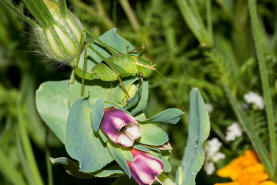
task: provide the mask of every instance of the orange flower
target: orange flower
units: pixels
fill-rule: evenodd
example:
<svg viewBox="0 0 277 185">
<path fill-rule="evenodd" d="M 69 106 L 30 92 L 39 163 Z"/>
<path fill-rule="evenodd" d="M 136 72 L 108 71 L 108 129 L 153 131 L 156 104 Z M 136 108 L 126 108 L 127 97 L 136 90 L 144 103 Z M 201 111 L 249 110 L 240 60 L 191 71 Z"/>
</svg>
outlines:
<svg viewBox="0 0 277 185">
<path fill-rule="evenodd" d="M 258 185 L 277 185 L 277 184 L 272 181 L 263 181 L 263 182 Z"/>
<path fill-rule="evenodd" d="M 226 183 L 217 183 L 213 185 L 241 185 L 237 182 L 230 182 Z M 268 184 L 268 185 L 272 185 L 270 184 Z M 267 185 L 267 184 L 266 184 L 266 185 Z"/>
<path fill-rule="evenodd" d="M 261 182 L 268 179 L 269 177 L 264 170 L 262 164 L 256 164 L 251 166 L 250 166 L 242 171 L 241 171 L 239 175 L 238 173 L 237 180 L 241 185 L 257 185 Z"/>
<path fill-rule="evenodd" d="M 233 181 L 237 180 L 238 175 L 246 168 L 248 167 L 259 163 L 256 153 L 252 151 L 248 150 L 246 150 L 244 154 L 233 161 L 225 167 L 217 171 L 217 175 L 221 177 L 230 177 Z"/>
</svg>

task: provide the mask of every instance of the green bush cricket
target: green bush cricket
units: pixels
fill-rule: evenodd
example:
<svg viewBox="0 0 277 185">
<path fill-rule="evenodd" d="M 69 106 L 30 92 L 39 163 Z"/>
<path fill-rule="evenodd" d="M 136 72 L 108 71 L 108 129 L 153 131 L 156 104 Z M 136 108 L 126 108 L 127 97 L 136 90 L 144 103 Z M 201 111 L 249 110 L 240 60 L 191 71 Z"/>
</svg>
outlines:
<svg viewBox="0 0 277 185">
<path fill-rule="evenodd" d="M 86 64 L 86 51 L 88 47 L 94 51 L 103 61 L 97 64 L 91 69 L 90 74 L 81 69 L 77 67 L 79 65 L 74 65 L 74 73 L 78 76 L 85 80 L 91 80 L 98 79 L 104 81 L 119 81 L 126 95 L 126 100 L 128 101 L 129 96 L 127 91 L 123 84 L 121 78 L 131 77 L 132 76 L 147 77 L 150 75 L 151 71 L 156 70 L 154 66 L 149 62 L 148 62 L 141 57 L 142 52 L 139 53 L 138 57 L 130 53 L 133 51 L 128 51 L 128 48 L 126 48 L 128 54 L 124 54 L 109 46 L 96 37 L 91 33 L 85 30 L 90 36 L 98 42 L 113 55 L 105 59 L 101 54 L 88 44 L 86 44 L 84 49 L 85 53 L 84 68 Z M 78 56 L 77 62 L 80 60 Z"/>
</svg>

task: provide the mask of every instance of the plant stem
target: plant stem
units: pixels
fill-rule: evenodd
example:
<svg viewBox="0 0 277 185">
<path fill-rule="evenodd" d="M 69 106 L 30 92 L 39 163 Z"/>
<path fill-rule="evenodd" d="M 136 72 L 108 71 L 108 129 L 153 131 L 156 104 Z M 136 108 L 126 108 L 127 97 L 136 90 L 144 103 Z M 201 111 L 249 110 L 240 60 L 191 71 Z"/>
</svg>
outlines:
<svg viewBox="0 0 277 185">
<path fill-rule="evenodd" d="M 248 0 L 248 5 L 250 13 L 250 15 L 252 23 L 252 30 L 254 38 L 259 67 L 261 81 L 262 81 L 263 94 L 265 99 L 265 106 L 267 118 L 269 132 L 270 142 L 271 152 L 274 169 L 275 170 L 277 163 L 277 151 L 276 132 L 274 120 L 273 108 L 270 90 L 269 82 L 267 74 L 266 64 L 264 52 L 264 49 L 261 36 L 259 37 L 261 30 L 260 31 L 256 4 L 256 0 Z"/>
<path fill-rule="evenodd" d="M 87 65 L 87 49 L 88 45 L 86 45 L 84 49 L 85 49 L 84 53 L 84 57 L 83 70 L 82 84 L 81 87 L 81 97 L 85 96 L 84 95 L 84 87 L 85 77 Z"/>
<path fill-rule="evenodd" d="M 25 154 L 26 154 L 26 158 L 30 167 L 31 172 L 36 182 L 35 184 L 39 185 L 43 185 L 43 182 L 40 175 L 35 159 L 29 138 L 25 127 L 25 123 L 23 119 L 22 111 L 20 106 L 21 104 L 21 97 L 18 97 L 17 104 L 17 111 L 19 127 L 20 136 Z"/>
<path fill-rule="evenodd" d="M 132 9 L 128 1 L 129 0 L 119 0 L 119 1 L 127 16 L 127 17 L 129 20 L 133 29 L 137 32 L 141 31 L 140 30 L 140 25 L 133 10 Z"/>
<path fill-rule="evenodd" d="M 6 157 L 4 152 L 0 149 L 0 170 L 5 177 L 7 177 L 12 184 L 17 185 L 26 185 L 22 176 L 12 164 L 10 161 L 10 159 Z"/>
<path fill-rule="evenodd" d="M 263 144 L 260 138 L 255 131 L 254 126 L 247 118 L 244 112 L 235 98 L 232 94 L 230 89 L 225 82 L 222 82 L 222 85 L 224 89 L 235 114 L 243 128 L 246 132 L 251 142 L 255 149 L 258 154 L 259 158 L 263 164 L 264 167 L 270 176 L 273 176 L 273 166 L 269 157 L 270 157 L 268 152 L 264 145 Z"/>
<path fill-rule="evenodd" d="M 95 18 L 100 20 L 103 24 L 103 25 L 106 29 L 110 29 L 110 28 L 114 27 L 114 26 L 110 19 L 108 19 L 108 17 L 103 16 L 97 11 L 88 5 L 83 2 L 79 0 L 71 0 L 72 3 L 80 8 L 84 10 Z"/>
<path fill-rule="evenodd" d="M 50 153 L 48 145 L 48 141 L 49 129 L 46 130 L 45 139 L 45 151 L 46 155 L 45 153 L 46 159 L 47 173 L 48 181 L 48 185 L 53 185 L 53 178 L 52 165 L 50 159 L 51 155 L 50 157 Z"/>
</svg>

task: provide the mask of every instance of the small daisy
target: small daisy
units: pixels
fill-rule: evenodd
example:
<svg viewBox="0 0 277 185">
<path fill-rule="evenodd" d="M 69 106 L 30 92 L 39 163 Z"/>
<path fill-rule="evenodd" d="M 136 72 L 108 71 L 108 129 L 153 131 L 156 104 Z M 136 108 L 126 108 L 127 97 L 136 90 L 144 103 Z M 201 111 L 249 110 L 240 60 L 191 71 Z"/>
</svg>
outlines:
<svg viewBox="0 0 277 185">
<path fill-rule="evenodd" d="M 228 141 L 234 141 L 236 138 L 241 136 L 242 134 L 242 130 L 238 124 L 237 122 L 233 122 L 228 128 L 227 126 L 226 139 Z"/>
<path fill-rule="evenodd" d="M 204 169 L 208 175 L 211 175 L 215 170 L 215 168 L 214 163 L 220 160 L 225 158 L 225 155 L 223 153 L 219 152 L 220 148 L 221 148 L 222 144 L 217 138 L 213 138 L 213 139 L 207 141 L 206 146 L 205 144 L 206 158 L 206 162 L 204 166 Z"/>
<path fill-rule="evenodd" d="M 244 100 L 249 104 L 254 104 L 257 108 L 261 110 L 264 109 L 264 105 L 265 107 L 264 102 L 263 97 L 262 97 L 258 94 L 250 91 L 249 93 L 248 91 L 248 93 L 244 95 Z"/>
</svg>

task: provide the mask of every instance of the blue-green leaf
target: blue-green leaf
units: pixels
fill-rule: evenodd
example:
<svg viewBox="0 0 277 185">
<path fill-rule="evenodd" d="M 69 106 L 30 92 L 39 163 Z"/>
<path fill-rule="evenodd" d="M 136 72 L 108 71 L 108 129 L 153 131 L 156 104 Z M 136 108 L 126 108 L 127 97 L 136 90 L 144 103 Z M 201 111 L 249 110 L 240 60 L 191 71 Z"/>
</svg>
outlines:
<svg viewBox="0 0 277 185">
<path fill-rule="evenodd" d="M 97 132 L 100 126 L 102 118 L 103 118 L 104 112 L 104 99 L 100 99 L 96 101 L 91 107 L 91 118 L 92 126 L 94 131 Z"/>
<path fill-rule="evenodd" d="M 131 177 L 131 173 L 129 167 L 127 163 L 124 155 L 120 147 L 121 146 L 116 146 L 116 145 L 110 142 L 107 142 L 107 146 L 111 154 L 114 159 L 123 170 L 130 179 Z"/>
<path fill-rule="evenodd" d="M 142 144 L 151 145 L 157 146 L 165 144 L 169 139 L 167 134 L 164 130 L 157 126 L 153 124 L 140 124 L 141 132 L 141 136 L 138 142 Z"/>
<path fill-rule="evenodd" d="M 201 168 L 204 162 L 205 154 L 203 148 L 203 142 L 208 138 L 210 130 L 210 123 L 208 113 L 204 102 L 198 89 L 193 89 L 190 94 L 190 102 L 189 119 L 188 138 L 184 156 L 183 157 L 181 165 L 178 170 L 176 178 L 177 181 L 177 185 L 195 185 L 195 179 L 197 174 Z"/>
<path fill-rule="evenodd" d="M 93 130 L 91 125 L 90 114 L 90 106 L 87 99 L 79 99 L 74 102 L 72 106 L 67 120 L 65 138 L 65 146 L 68 153 L 71 157 L 79 161 L 80 165 L 80 172 L 94 172 L 101 169 L 113 160 L 108 151 L 104 145 L 101 141 L 100 136 L 96 134 Z"/>
<path fill-rule="evenodd" d="M 184 113 L 180 110 L 176 108 L 171 108 L 166 110 L 165 110 L 154 116 L 145 120 L 139 121 L 142 123 L 163 123 L 174 124 L 178 123 L 178 122 L 181 118 L 181 117 Z"/>
<path fill-rule="evenodd" d="M 64 143 L 65 130 L 66 124 L 66 120 L 69 112 L 68 101 L 68 93 L 67 89 L 69 81 L 65 80 L 66 81 L 59 81 L 55 82 L 51 81 L 41 84 L 36 93 L 36 103 L 38 111 L 40 115 L 49 128 L 53 131 L 60 140 L 60 141 Z"/>
<path fill-rule="evenodd" d="M 106 168 L 102 170 L 98 171 L 94 173 L 88 173 L 80 172 L 80 170 L 78 162 L 72 160 L 64 157 L 60 157 L 58 158 L 50 158 L 52 164 L 55 165 L 63 165 L 63 166 L 67 173 L 75 177 L 76 178 L 84 179 L 88 179 L 96 177 L 111 177 L 120 176 L 124 174 L 123 171 L 122 171 L 116 167 L 112 167 Z"/>
<path fill-rule="evenodd" d="M 132 116 L 133 115 L 136 115 L 141 112 L 146 108 L 148 99 L 149 88 L 148 81 L 146 81 L 142 79 L 141 92 L 141 96 L 138 103 L 137 104 L 131 111 Z"/>
</svg>

